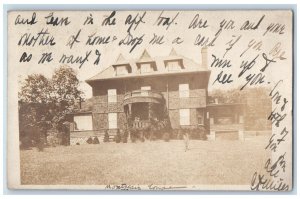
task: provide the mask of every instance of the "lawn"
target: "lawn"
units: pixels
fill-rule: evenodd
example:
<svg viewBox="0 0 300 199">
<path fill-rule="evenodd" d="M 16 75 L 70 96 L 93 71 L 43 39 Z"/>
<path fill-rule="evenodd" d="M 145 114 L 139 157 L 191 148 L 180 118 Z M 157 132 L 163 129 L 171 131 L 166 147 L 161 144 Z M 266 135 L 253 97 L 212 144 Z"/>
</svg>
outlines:
<svg viewBox="0 0 300 199">
<path fill-rule="evenodd" d="M 173 140 L 169 142 L 160 141 L 140 143 L 103 143 L 92 145 L 63 146 L 52 148 L 46 148 L 42 153 L 34 149 L 21 151 L 21 184 L 48 185 L 95 185 L 122 184 L 122 183 L 138 185 L 154 184 L 161 185 L 197 185 L 204 184 L 211 185 L 216 184 L 225 185 L 229 184 L 250 185 L 252 175 L 256 171 L 261 171 L 268 156 L 265 151 L 266 140 L 258 139 L 241 142 L 242 141 L 204 141 L 194 140 L 190 141 L 190 151 L 184 152 L 184 143 L 180 140 Z"/>
</svg>

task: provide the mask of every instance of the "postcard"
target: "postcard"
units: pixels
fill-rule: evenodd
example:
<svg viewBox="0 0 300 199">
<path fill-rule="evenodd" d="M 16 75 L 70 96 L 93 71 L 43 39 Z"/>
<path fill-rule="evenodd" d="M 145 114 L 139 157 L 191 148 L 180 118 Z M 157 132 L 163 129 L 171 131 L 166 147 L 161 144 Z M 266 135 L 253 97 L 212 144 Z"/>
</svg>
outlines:
<svg viewBox="0 0 300 199">
<path fill-rule="evenodd" d="M 13 189 L 59 189 L 151 191 L 174 190 L 290 191 L 293 187 L 293 13 L 289 10 L 146 10 L 77 11 L 34 10 L 30 11 L 9 11 L 8 16 L 8 113 L 7 148 L 8 188 Z"/>
</svg>

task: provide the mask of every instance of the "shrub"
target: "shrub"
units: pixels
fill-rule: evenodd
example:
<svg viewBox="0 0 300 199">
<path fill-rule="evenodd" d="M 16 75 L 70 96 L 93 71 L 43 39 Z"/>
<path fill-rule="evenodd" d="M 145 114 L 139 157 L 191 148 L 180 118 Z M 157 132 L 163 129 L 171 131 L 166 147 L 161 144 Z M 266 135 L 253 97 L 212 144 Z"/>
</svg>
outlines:
<svg viewBox="0 0 300 199">
<path fill-rule="evenodd" d="M 128 132 L 129 131 L 125 130 L 122 137 L 122 141 L 123 143 L 127 143 L 128 137 Z"/>
<path fill-rule="evenodd" d="M 163 139 L 165 142 L 169 142 L 170 138 L 170 133 L 167 133 L 167 132 L 163 134 Z"/>
<path fill-rule="evenodd" d="M 30 149 L 32 146 L 32 140 L 28 137 L 27 136 L 22 138 L 21 137 L 20 145 L 20 149 L 23 150 Z"/>
<path fill-rule="evenodd" d="M 131 129 L 130 132 L 130 136 L 131 142 L 134 142 L 132 143 L 136 142 L 137 138 L 137 130 L 133 129 Z"/>
<path fill-rule="evenodd" d="M 91 138 L 90 136 L 86 142 L 89 144 L 92 144 L 93 142 L 92 136 Z"/>
<path fill-rule="evenodd" d="M 42 152 L 44 149 L 44 143 L 43 142 L 39 142 L 38 144 L 37 142 L 37 148 L 39 152 Z"/>
<path fill-rule="evenodd" d="M 104 135 L 104 140 L 102 141 L 106 142 L 109 142 L 109 135 L 107 130 Z"/>
<path fill-rule="evenodd" d="M 118 129 L 116 136 L 115 137 L 115 141 L 116 143 L 120 143 L 121 141 L 121 135 L 119 130 Z"/>
<path fill-rule="evenodd" d="M 93 142 L 93 144 L 99 144 L 100 143 L 98 137 L 94 137 Z"/>
</svg>

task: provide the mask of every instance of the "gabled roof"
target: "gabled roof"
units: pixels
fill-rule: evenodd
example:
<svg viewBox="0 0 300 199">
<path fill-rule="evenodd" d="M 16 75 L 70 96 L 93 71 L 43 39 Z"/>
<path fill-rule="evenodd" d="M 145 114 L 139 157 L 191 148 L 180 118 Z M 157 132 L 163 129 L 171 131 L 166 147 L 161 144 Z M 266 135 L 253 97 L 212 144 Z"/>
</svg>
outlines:
<svg viewBox="0 0 300 199">
<path fill-rule="evenodd" d="M 147 62 L 154 61 L 149 54 L 146 49 L 145 49 L 139 59 L 138 62 Z"/>
<path fill-rule="evenodd" d="M 120 53 L 117 59 L 115 64 L 114 65 L 124 64 L 126 61 L 126 60 L 121 53 Z"/>
<path fill-rule="evenodd" d="M 144 50 L 140 57 L 137 59 L 125 59 L 122 54 L 119 55 L 115 63 L 110 66 L 94 76 L 87 80 L 86 81 L 87 83 L 91 82 L 111 79 L 126 78 L 137 77 L 142 76 L 140 77 L 155 75 L 160 75 L 177 73 L 196 72 L 207 72 L 211 71 L 207 69 L 207 66 L 201 66 L 201 64 L 196 63 L 192 60 L 183 56 L 178 55 L 176 51 L 172 48 L 170 52 L 169 56 L 159 57 L 151 57 L 147 50 Z M 155 62 L 157 70 L 150 73 L 144 74 L 138 73 L 138 65 L 144 62 Z M 185 68 L 177 71 L 170 71 L 165 67 L 165 62 L 171 60 L 182 60 L 182 61 L 184 67 Z M 132 70 L 130 74 L 120 76 L 116 76 L 114 66 L 123 65 L 127 65 L 129 64 Z"/>
</svg>

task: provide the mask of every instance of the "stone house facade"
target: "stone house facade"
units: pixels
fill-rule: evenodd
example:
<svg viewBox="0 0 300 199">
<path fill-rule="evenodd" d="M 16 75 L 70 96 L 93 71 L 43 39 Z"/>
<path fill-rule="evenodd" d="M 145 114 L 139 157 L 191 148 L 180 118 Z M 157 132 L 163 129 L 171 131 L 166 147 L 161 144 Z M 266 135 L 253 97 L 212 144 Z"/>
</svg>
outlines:
<svg viewBox="0 0 300 199">
<path fill-rule="evenodd" d="M 95 136 L 102 139 L 106 130 L 110 135 L 114 135 L 118 129 L 126 129 L 130 117 L 134 125 L 141 127 L 148 124 L 150 118 L 161 119 L 161 111 L 166 110 L 168 114 L 172 129 L 178 129 L 185 126 L 192 127 L 203 126 L 208 134 L 210 133 L 210 126 L 211 120 L 209 116 L 208 101 L 208 84 L 211 71 L 207 67 L 207 48 L 203 48 L 199 54 L 202 63 L 199 64 L 189 59 L 179 55 L 172 49 L 168 57 L 151 57 L 147 51 L 145 50 L 139 59 L 131 60 L 127 60 L 120 54 L 116 63 L 86 81 L 92 87 L 93 97 L 90 99 L 91 105 L 87 110 L 82 110 L 74 113 L 74 122 L 76 125 L 71 129 L 70 144 L 80 144 L 85 142 L 87 138 Z M 150 106 L 154 110 L 150 112 Z M 243 118 L 240 114 L 239 118 Z"/>
</svg>

